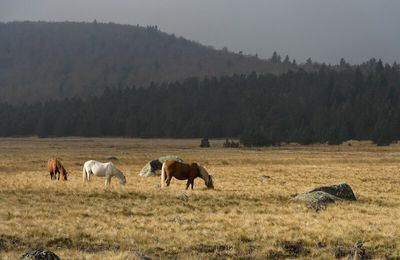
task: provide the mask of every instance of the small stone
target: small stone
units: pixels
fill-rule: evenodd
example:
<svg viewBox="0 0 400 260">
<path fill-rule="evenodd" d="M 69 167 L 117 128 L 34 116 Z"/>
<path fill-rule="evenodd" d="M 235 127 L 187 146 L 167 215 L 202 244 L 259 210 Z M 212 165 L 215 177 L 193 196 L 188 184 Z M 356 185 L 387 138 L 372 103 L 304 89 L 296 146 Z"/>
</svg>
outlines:
<svg viewBox="0 0 400 260">
<path fill-rule="evenodd" d="M 358 241 L 355 244 L 348 257 L 349 260 L 368 260 L 372 258 L 372 257 L 367 254 L 362 242 Z"/>
<path fill-rule="evenodd" d="M 270 176 L 266 175 L 263 175 L 259 176 L 259 179 L 263 180 L 267 180 L 271 178 Z"/>
<path fill-rule="evenodd" d="M 20 257 L 20 260 L 60 260 L 60 257 L 58 256 L 54 253 L 48 250 L 42 249 L 37 249 L 26 253 Z"/>
<path fill-rule="evenodd" d="M 187 202 L 189 201 L 189 196 L 185 194 L 180 194 L 176 196 L 177 199 Z"/>
<path fill-rule="evenodd" d="M 141 252 L 134 252 L 132 253 L 135 258 L 135 259 L 140 260 L 150 260 L 152 259 Z"/>
</svg>

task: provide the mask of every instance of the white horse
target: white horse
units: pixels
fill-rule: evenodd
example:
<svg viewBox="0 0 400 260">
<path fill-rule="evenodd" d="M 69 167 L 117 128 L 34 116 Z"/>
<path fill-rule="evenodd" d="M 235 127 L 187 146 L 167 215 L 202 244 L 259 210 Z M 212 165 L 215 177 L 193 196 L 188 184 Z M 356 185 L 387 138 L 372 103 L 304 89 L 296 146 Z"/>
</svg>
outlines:
<svg viewBox="0 0 400 260">
<path fill-rule="evenodd" d="M 111 162 L 103 163 L 93 160 L 89 160 L 84 163 L 83 170 L 83 182 L 85 183 L 90 180 L 90 175 L 92 174 L 95 176 L 101 177 L 105 177 L 105 186 L 107 187 L 109 186 L 111 181 L 111 177 L 116 176 L 119 180 L 121 185 L 125 185 L 126 183 L 126 178 L 122 172 Z"/>
</svg>

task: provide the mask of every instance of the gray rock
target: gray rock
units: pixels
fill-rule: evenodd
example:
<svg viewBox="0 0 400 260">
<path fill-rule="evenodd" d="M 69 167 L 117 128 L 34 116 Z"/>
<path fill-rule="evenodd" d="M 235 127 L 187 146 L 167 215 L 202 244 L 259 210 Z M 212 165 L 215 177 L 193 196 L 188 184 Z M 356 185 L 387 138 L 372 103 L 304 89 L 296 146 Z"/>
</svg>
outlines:
<svg viewBox="0 0 400 260">
<path fill-rule="evenodd" d="M 328 203 L 333 203 L 337 200 L 339 200 L 341 199 L 337 197 L 328 193 L 321 191 L 314 191 L 312 192 L 308 192 L 297 195 L 294 199 L 295 200 L 297 200 L 307 202 L 319 202 L 327 204 Z"/>
<path fill-rule="evenodd" d="M 301 194 L 297 195 L 294 199 L 294 200 L 301 201 L 305 202 L 307 208 L 314 209 L 312 210 L 318 211 L 326 208 L 326 205 L 330 203 L 334 203 L 336 200 L 340 200 L 340 198 L 334 196 L 328 193 L 321 191 L 316 191 L 312 192 L 308 192 Z"/>
<path fill-rule="evenodd" d="M 176 156 L 171 155 L 169 156 L 165 156 L 148 162 L 142 169 L 139 174 L 139 176 L 145 177 L 156 176 L 156 172 L 157 170 L 161 170 L 162 164 L 167 160 L 171 160 L 181 162 L 183 162 L 184 161 L 180 158 Z"/>
<path fill-rule="evenodd" d="M 60 260 L 60 257 L 58 256 L 54 253 L 48 250 L 42 249 L 39 250 L 37 249 L 26 253 L 20 257 L 20 260 Z"/>
<path fill-rule="evenodd" d="M 139 174 L 139 176 L 146 177 L 148 177 L 156 175 L 155 172 L 153 172 L 149 161 L 142 169 Z"/>
<path fill-rule="evenodd" d="M 341 183 L 337 185 L 327 186 L 318 187 L 307 192 L 297 195 L 293 200 L 301 201 L 305 202 L 307 207 L 318 211 L 325 208 L 327 204 L 333 203 L 339 200 L 349 200 L 353 201 L 357 199 L 356 198 L 351 188 L 347 183 Z"/>
<path fill-rule="evenodd" d="M 178 161 L 179 162 L 183 162 L 183 160 L 177 156 L 171 155 L 167 156 L 166 156 L 158 158 L 158 159 L 161 163 L 161 164 L 168 160 Z M 161 167 L 160 168 L 161 170 Z"/>
<path fill-rule="evenodd" d="M 321 191 L 322 191 L 330 194 L 341 199 L 346 200 L 356 200 L 356 198 L 351 187 L 348 184 L 344 183 L 340 183 L 340 184 L 328 186 L 323 186 L 315 188 L 308 192 Z"/>
</svg>

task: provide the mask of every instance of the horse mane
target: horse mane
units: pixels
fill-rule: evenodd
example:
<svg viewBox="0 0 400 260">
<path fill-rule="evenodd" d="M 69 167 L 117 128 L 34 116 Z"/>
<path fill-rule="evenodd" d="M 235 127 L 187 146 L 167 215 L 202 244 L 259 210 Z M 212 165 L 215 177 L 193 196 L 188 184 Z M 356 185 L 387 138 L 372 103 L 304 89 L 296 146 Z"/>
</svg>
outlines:
<svg viewBox="0 0 400 260">
<path fill-rule="evenodd" d="M 60 171 L 62 172 L 64 180 L 67 180 L 68 173 L 66 169 L 64 167 L 62 163 L 60 158 L 58 157 L 56 157 L 55 160 L 56 160 L 56 164 Z"/>
</svg>

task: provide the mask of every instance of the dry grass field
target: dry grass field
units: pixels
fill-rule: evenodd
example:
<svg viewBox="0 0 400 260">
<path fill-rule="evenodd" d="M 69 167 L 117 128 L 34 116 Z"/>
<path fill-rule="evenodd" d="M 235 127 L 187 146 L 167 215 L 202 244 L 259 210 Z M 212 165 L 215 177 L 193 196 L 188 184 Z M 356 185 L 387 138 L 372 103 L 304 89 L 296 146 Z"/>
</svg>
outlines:
<svg viewBox="0 0 400 260">
<path fill-rule="evenodd" d="M 44 247 L 56 252 L 62 259 L 135 259 L 138 251 L 154 259 L 346 259 L 348 252 L 356 241 L 362 241 L 368 253 L 375 259 L 400 259 L 400 146 L 377 147 L 371 144 L 354 142 L 338 146 L 317 145 L 309 146 L 288 145 L 280 147 L 257 149 L 236 149 L 222 148 L 222 140 L 211 140 L 212 147 L 207 149 L 198 148 L 199 140 L 62 138 L 56 139 L 20 138 L 0 139 L 0 259 L 15 259 L 31 248 Z M 202 179 L 196 179 L 194 190 L 185 190 L 185 182 L 173 179 L 169 188 L 159 189 L 159 177 L 138 177 L 139 170 L 150 160 L 169 154 L 181 156 L 185 161 L 195 161 L 205 166 L 215 178 L 215 190 L 206 190 Z M 294 195 L 319 185 L 334 184 L 344 181 L 351 185 L 358 200 L 354 202 L 337 202 L 318 212 L 306 208 L 304 204 L 290 200 Z M 119 158 L 114 162 L 127 176 L 127 184 L 121 187 L 116 179 L 112 179 L 111 187 L 105 190 L 103 178 L 93 177 L 88 185 L 82 186 L 82 164 L 89 159 L 105 161 L 110 155 Z M 46 167 L 47 158 L 60 156 L 71 175 L 67 182 L 50 180 Z M 181 200 L 176 196 L 186 194 L 189 198 L 188 202 Z M 263 174 L 271 177 L 262 179 Z"/>
</svg>

